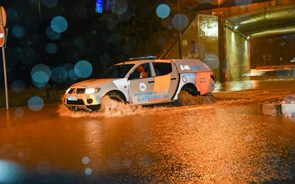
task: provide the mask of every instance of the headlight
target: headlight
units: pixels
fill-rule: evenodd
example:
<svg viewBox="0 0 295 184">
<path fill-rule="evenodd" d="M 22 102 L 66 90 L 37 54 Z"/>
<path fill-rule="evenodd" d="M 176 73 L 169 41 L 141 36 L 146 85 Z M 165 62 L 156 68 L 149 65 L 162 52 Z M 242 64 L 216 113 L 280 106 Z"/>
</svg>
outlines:
<svg viewBox="0 0 295 184">
<path fill-rule="evenodd" d="M 65 93 L 66 94 L 68 94 L 71 89 L 72 88 L 68 88 Z"/>
<path fill-rule="evenodd" d="M 88 94 L 93 94 L 99 92 L 100 88 L 86 88 L 85 93 Z"/>
</svg>

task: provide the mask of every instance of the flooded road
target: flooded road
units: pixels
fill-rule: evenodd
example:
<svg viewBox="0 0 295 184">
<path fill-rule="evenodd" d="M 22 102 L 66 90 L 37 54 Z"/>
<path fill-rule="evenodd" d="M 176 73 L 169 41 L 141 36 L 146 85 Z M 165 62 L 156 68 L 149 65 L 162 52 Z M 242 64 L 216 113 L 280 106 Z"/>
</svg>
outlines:
<svg viewBox="0 0 295 184">
<path fill-rule="evenodd" d="M 273 80 L 271 81 L 243 81 L 217 85 L 214 102 L 201 98 L 187 100 L 195 100 L 196 104 L 188 106 L 173 106 L 139 107 L 117 104 L 110 104 L 110 109 L 106 112 L 89 113 L 81 112 L 74 113 L 57 104 L 46 105 L 39 111 L 35 112 L 26 107 L 15 108 L 8 111 L 0 108 L 0 172 L 0 181 L 13 181 L 10 183 L 246 183 L 295 182 L 295 117 L 261 115 L 261 102 L 277 100 L 291 94 L 295 94 L 295 80 Z"/>
</svg>

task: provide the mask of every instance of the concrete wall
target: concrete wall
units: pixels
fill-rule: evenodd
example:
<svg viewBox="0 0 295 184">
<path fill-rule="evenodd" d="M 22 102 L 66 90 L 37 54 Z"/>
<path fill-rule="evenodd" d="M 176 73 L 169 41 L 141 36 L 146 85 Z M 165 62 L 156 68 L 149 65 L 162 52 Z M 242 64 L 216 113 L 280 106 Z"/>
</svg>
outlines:
<svg viewBox="0 0 295 184">
<path fill-rule="evenodd" d="M 247 39 L 242 35 L 236 32 L 232 29 L 228 27 L 225 27 L 225 34 L 226 54 L 226 80 L 234 80 L 239 78 L 244 74 L 249 72 L 250 68 L 249 47 L 249 43 Z"/>
<path fill-rule="evenodd" d="M 211 15 L 205 15 L 197 15 L 191 22 L 191 23 L 181 35 L 181 52 L 182 58 L 199 59 L 203 61 L 213 70 L 214 74 L 218 80 L 219 72 L 218 46 L 218 17 Z M 179 42 L 174 45 L 174 46 L 166 57 L 167 58 L 179 58 Z"/>
<path fill-rule="evenodd" d="M 170 51 L 166 56 L 166 58 L 179 58 L 179 54 L 180 50 L 183 58 L 195 58 L 200 59 L 206 63 L 212 70 L 217 80 L 220 80 L 220 71 L 225 74 L 225 81 L 238 79 L 245 73 L 249 72 L 250 68 L 249 47 L 249 43 L 243 35 L 236 32 L 234 30 L 228 22 L 226 22 L 227 27 L 224 24 L 224 30 L 223 35 L 219 35 L 220 33 L 218 30 L 219 25 L 218 16 L 198 14 L 194 19 L 181 36 L 181 51 L 179 48 L 179 42 L 174 45 Z M 222 53 L 225 53 L 225 60 L 221 66 L 219 59 L 219 54 L 222 52 L 218 49 L 225 49 Z M 225 44 L 225 47 L 219 47 L 219 39 L 224 39 L 223 43 Z M 224 67 L 221 70 L 220 67 Z"/>
</svg>

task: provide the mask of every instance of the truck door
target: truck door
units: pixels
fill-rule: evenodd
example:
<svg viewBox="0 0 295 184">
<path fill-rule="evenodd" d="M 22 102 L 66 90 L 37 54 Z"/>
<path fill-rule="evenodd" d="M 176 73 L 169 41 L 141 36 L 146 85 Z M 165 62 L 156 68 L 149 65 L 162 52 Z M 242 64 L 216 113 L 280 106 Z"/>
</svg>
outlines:
<svg viewBox="0 0 295 184">
<path fill-rule="evenodd" d="M 178 85 L 179 79 L 179 77 L 175 64 L 168 62 L 155 62 L 154 61 L 153 66 L 155 73 L 155 82 L 153 90 L 159 97 L 157 102 L 167 102 L 171 101 L 171 100 L 175 94 Z"/>
<path fill-rule="evenodd" d="M 128 79 L 128 84 L 130 96 L 130 104 L 148 104 L 152 103 L 153 98 L 154 78 L 151 71 L 150 63 L 148 62 L 149 63 L 144 63 L 140 65 L 138 65 L 130 75 Z"/>
</svg>

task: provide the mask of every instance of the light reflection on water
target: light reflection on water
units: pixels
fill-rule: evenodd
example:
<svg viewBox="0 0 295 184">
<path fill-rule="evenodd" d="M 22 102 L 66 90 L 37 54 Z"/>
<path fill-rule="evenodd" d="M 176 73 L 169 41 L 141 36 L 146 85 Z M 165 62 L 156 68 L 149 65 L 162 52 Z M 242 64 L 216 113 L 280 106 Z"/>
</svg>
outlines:
<svg viewBox="0 0 295 184">
<path fill-rule="evenodd" d="M 50 174 L 61 171 L 77 171 L 81 176 L 97 183 L 118 183 L 122 181 L 129 183 L 255 183 L 276 179 L 280 180 L 292 178 L 294 174 L 295 156 L 295 123 L 288 117 L 279 116 L 275 117 L 260 114 L 260 101 L 286 96 L 295 90 L 284 88 L 270 90 L 271 86 L 266 89 L 258 90 L 269 85 L 259 83 L 256 89 L 236 92 L 224 92 L 214 93 L 216 101 L 211 103 L 184 106 L 138 107 L 125 105 L 119 106 L 114 104 L 115 109 L 110 108 L 106 113 L 71 112 L 61 106 L 54 105 L 46 106 L 38 112 L 31 111 L 27 108 L 23 108 L 22 116 L 15 116 L 15 111 L 9 111 L 7 116 L 2 110 L 0 118 L 1 122 L 8 120 L 10 123 L 0 127 L 0 159 L 9 159 L 29 167 L 41 174 Z M 272 84 L 272 88 L 282 85 L 281 83 L 277 85 Z M 285 83 L 288 87 L 291 83 Z"/>
<path fill-rule="evenodd" d="M 222 83 L 218 82 L 217 81 L 216 86 L 214 92 L 227 91 L 238 91 L 251 89 L 255 89 L 256 85 L 256 81 L 250 80 L 246 80 L 242 81 L 231 81 Z"/>
</svg>

